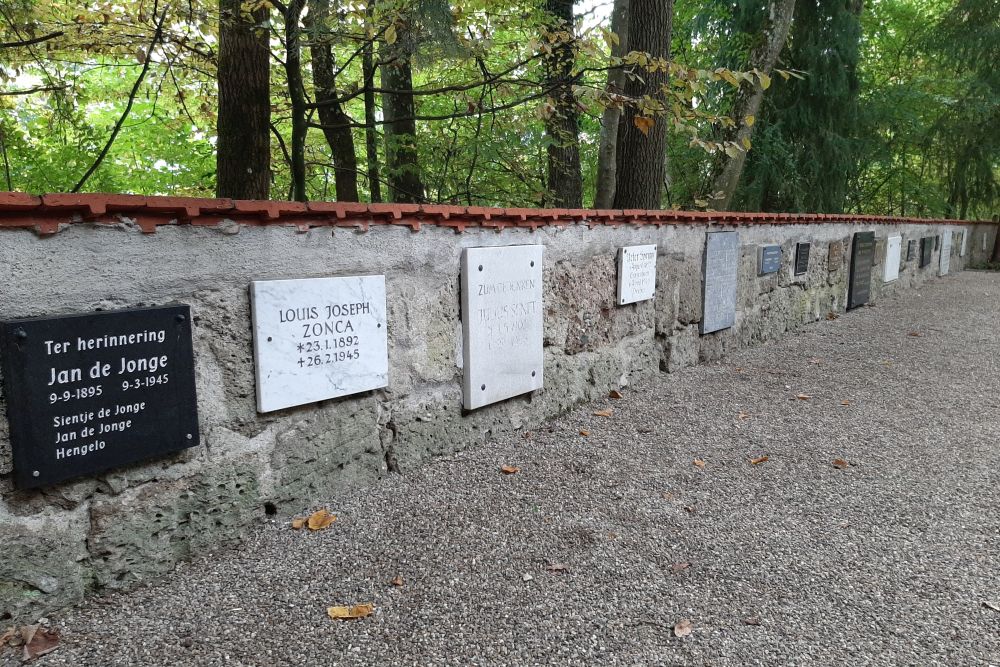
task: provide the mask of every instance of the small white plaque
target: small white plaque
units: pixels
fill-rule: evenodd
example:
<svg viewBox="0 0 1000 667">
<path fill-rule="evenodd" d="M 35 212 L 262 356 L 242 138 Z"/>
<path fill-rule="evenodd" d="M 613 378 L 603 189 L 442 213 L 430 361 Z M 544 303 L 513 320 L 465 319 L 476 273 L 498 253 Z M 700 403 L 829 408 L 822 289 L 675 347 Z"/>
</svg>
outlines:
<svg viewBox="0 0 1000 667">
<path fill-rule="evenodd" d="M 657 245 L 646 245 L 623 247 L 619 249 L 618 258 L 618 286 L 617 299 L 619 305 L 623 305 L 653 299 L 655 294 L 656 278 Z"/>
<path fill-rule="evenodd" d="M 887 238 L 886 251 L 886 255 L 884 269 L 884 282 L 888 283 L 898 279 L 901 256 L 901 248 L 902 236 L 892 236 Z"/>
<path fill-rule="evenodd" d="M 950 260 L 952 245 L 952 230 L 942 231 L 942 240 L 940 250 L 939 276 L 943 276 L 948 275 L 950 267 Z"/>
<path fill-rule="evenodd" d="M 252 281 L 250 290 L 253 321 L 258 408 L 262 413 L 384 387 L 388 384 L 385 277 L 381 275 L 264 281 Z"/>
<path fill-rule="evenodd" d="M 466 248 L 462 257 L 462 300 L 464 376 L 463 391 L 465 409 L 473 409 L 542 388 L 543 384 L 543 298 L 542 271 L 544 246 L 538 245 Z"/>
<path fill-rule="evenodd" d="M 968 239 L 970 234 L 968 229 L 964 229 L 962 233 L 962 241 L 960 249 L 960 256 L 964 257 L 967 253 Z"/>
</svg>

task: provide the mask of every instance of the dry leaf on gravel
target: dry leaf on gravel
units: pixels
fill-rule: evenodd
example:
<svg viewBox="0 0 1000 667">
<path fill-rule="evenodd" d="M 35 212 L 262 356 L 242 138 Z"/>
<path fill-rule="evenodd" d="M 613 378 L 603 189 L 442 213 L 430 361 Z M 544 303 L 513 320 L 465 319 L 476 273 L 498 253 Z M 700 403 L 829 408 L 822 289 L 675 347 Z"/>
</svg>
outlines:
<svg viewBox="0 0 1000 667">
<path fill-rule="evenodd" d="M 37 625 L 25 626 L 21 628 L 21 636 L 24 641 L 22 661 L 27 662 L 56 650 L 59 644 L 59 635 L 55 630 L 45 629 Z"/>
<path fill-rule="evenodd" d="M 844 406 L 848 406 L 851 405 L 851 401 L 845 399 L 841 401 L 840 405 Z"/>
<path fill-rule="evenodd" d="M 551 563 L 545 566 L 545 570 L 549 572 L 558 573 L 564 573 L 568 571 L 568 566 L 563 563 Z"/>
<path fill-rule="evenodd" d="M 348 620 L 364 618 L 372 614 L 374 610 L 374 606 L 370 603 L 347 606 L 332 606 L 327 609 L 327 613 L 331 619 L 340 620 Z"/>
<path fill-rule="evenodd" d="M 586 437 L 590 435 L 590 431 L 585 429 L 581 429 L 579 432 L 580 435 Z"/>
<path fill-rule="evenodd" d="M 500 469 L 501 473 L 506 475 L 515 474 L 521 471 L 519 467 L 507 465 L 503 465 Z"/>
<path fill-rule="evenodd" d="M 685 637 L 691 634 L 693 630 L 693 623 L 688 619 L 682 619 L 675 624 L 673 628 L 674 634 L 677 637 Z"/>
<path fill-rule="evenodd" d="M 744 411 L 740 411 L 737 416 L 738 420 L 744 421 L 750 418 L 751 414 Z"/>
<path fill-rule="evenodd" d="M 833 461 L 832 464 L 835 468 L 840 469 L 846 469 L 850 465 L 848 461 L 838 458 Z"/>
<path fill-rule="evenodd" d="M 613 408 L 605 408 L 607 409 L 598 410 L 593 412 L 593 416 L 607 417 L 611 417 L 613 414 Z"/>
<path fill-rule="evenodd" d="M 404 581 L 401 575 L 397 575 L 392 579 L 391 579 L 389 583 L 394 586 L 399 587 L 403 586 Z"/>
<path fill-rule="evenodd" d="M 307 527 L 312 531 L 317 531 L 326 529 L 336 521 L 337 517 L 331 514 L 325 509 L 320 509 L 312 514 L 307 521 Z"/>
<path fill-rule="evenodd" d="M 822 360 L 819 358 L 812 358 L 808 361 L 813 364 L 817 364 L 821 363 Z"/>
<path fill-rule="evenodd" d="M 750 464 L 755 466 L 763 463 L 769 461 L 769 455 L 763 455 L 765 456 L 758 457 L 750 460 Z"/>
<path fill-rule="evenodd" d="M 743 624 L 750 626 L 761 626 L 761 621 L 759 617 L 753 616 L 755 617 L 750 617 L 743 619 Z"/>
<path fill-rule="evenodd" d="M 671 492 L 661 492 L 661 497 L 666 500 L 671 500 L 674 498 L 674 494 Z"/>
<path fill-rule="evenodd" d="M 623 395 L 617 390 L 612 389 L 609 393 L 609 398 L 614 399 L 622 399 Z"/>
<path fill-rule="evenodd" d="M 693 464 L 694 466 L 699 468 L 700 469 L 704 469 L 706 464 L 704 460 L 698 459 L 697 458 L 693 460 Z"/>
<path fill-rule="evenodd" d="M 809 400 L 813 397 L 812 396 L 804 393 L 801 393 L 796 395 L 797 399 L 805 401 L 805 400 Z"/>
<path fill-rule="evenodd" d="M 911 332 L 906 335 L 909 337 L 923 337 L 924 334 L 919 332 Z"/>
<path fill-rule="evenodd" d="M 299 530 L 305 526 L 307 519 L 300 517 L 296 517 L 291 522 L 291 528 L 295 530 Z"/>
<path fill-rule="evenodd" d="M 674 573 L 680 572 L 690 567 L 692 563 L 686 562 L 678 562 L 680 563 L 675 563 L 671 565 L 670 570 Z"/>
<path fill-rule="evenodd" d="M 1000 604 L 995 603 L 987 601 L 982 602 L 982 606 L 986 608 L 996 612 L 1000 612 Z"/>
<path fill-rule="evenodd" d="M 831 321 L 835 320 L 839 318 L 839 316 L 837 313 L 830 311 L 826 316 L 827 321 Z"/>
<path fill-rule="evenodd" d="M 17 635 L 17 631 L 13 627 L 9 627 L 3 634 L 0 634 L 0 650 L 12 639 Z"/>
</svg>

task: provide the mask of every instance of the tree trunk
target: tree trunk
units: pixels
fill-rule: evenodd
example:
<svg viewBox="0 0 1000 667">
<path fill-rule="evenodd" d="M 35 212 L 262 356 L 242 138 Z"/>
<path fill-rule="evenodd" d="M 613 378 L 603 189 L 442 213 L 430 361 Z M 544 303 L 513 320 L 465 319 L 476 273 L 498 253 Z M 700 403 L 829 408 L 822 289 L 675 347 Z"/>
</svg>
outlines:
<svg viewBox="0 0 1000 667">
<path fill-rule="evenodd" d="M 295 201 L 306 201 L 305 143 L 307 130 L 304 87 L 301 66 L 301 29 L 299 22 L 305 0 L 289 0 L 285 20 L 285 46 L 286 50 L 285 69 L 291 108 L 292 135 L 290 144 L 291 170 L 291 198 Z"/>
<path fill-rule="evenodd" d="M 793 17 L 795 0 L 772 0 L 768 7 L 768 17 L 761 42 L 751 51 L 748 69 L 756 69 L 766 75 L 770 75 L 786 42 Z M 742 150 L 732 157 L 723 151 L 719 153 L 714 161 L 711 191 L 705 196 L 714 210 L 728 210 L 739 183 L 746 161 L 746 152 Z M 727 129 L 721 140 L 736 142 L 742 146 L 744 139 L 749 140 L 753 132 L 753 121 L 747 123 L 747 117 L 752 117 L 756 120 L 764 94 L 764 89 L 758 79 L 752 87 L 740 86 L 731 114 L 736 123 L 735 127 Z"/>
<path fill-rule="evenodd" d="M 546 30 L 550 38 L 551 50 L 544 58 L 546 86 L 554 109 L 546 119 L 548 176 L 547 181 L 552 207 L 582 208 L 582 175 L 579 148 L 579 111 L 573 89 L 573 71 L 575 60 L 575 49 L 573 0 L 545 0 L 545 9 L 548 14 Z"/>
<path fill-rule="evenodd" d="M 621 114 L 621 106 L 617 104 L 608 104 L 602 115 L 594 208 L 599 209 L 607 209 L 613 207 L 615 192 L 617 171 L 616 164 L 616 155 L 618 131 Z M 628 40 L 629 0 L 615 0 L 611 21 L 611 29 L 618 37 L 618 44 L 613 46 L 611 50 L 612 61 L 629 52 Z M 619 95 L 624 91 L 625 77 L 624 67 L 609 70 L 606 91 L 609 95 Z"/>
<path fill-rule="evenodd" d="M 412 76 L 411 56 L 413 36 L 407 23 L 401 23 L 396 26 L 397 39 L 393 45 L 383 43 L 381 51 L 381 73 L 385 144 L 386 148 L 386 165 L 390 199 L 394 202 L 418 203 L 424 200 L 424 189 L 419 168 Z"/>
<path fill-rule="evenodd" d="M 271 180 L 270 157 L 270 107 L 269 52 L 266 29 L 260 25 L 267 21 L 267 9 L 260 9 L 247 16 L 241 13 L 241 0 L 220 0 L 220 37 L 217 78 L 218 88 L 216 196 L 243 199 L 268 199 Z"/>
<path fill-rule="evenodd" d="M 374 86 L 374 78 L 375 72 L 373 46 L 372 41 L 368 41 L 363 48 L 363 61 L 365 124 L 367 175 L 371 202 L 377 203 L 382 201 L 377 143 L 376 112 Z M 367 19 L 370 24 L 374 14 L 375 0 L 369 0 L 366 10 Z"/>
<path fill-rule="evenodd" d="M 619 124 L 616 160 L 618 173 L 614 208 L 633 209 L 660 209 L 666 170 L 666 123 L 663 117 L 655 117 L 653 126 L 644 134 L 635 123 L 638 115 L 636 106 L 630 105 L 623 110 Z M 631 0 L 628 32 L 631 50 L 644 52 L 655 58 L 668 58 L 672 25 L 673 0 Z M 662 104 L 667 104 L 664 88 L 668 82 L 668 74 L 662 71 L 653 72 L 637 67 L 636 76 L 626 78 L 624 94 L 633 99 L 641 99 L 647 96 Z"/>
<path fill-rule="evenodd" d="M 358 168 L 353 135 L 351 127 L 352 120 L 337 100 L 338 93 L 334 71 L 334 63 L 329 26 L 330 0 L 309 0 L 309 16 L 312 26 L 311 44 L 312 70 L 318 114 L 323 128 L 324 135 L 330 148 L 334 169 L 336 196 L 337 201 L 359 202 L 358 185 Z"/>
</svg>

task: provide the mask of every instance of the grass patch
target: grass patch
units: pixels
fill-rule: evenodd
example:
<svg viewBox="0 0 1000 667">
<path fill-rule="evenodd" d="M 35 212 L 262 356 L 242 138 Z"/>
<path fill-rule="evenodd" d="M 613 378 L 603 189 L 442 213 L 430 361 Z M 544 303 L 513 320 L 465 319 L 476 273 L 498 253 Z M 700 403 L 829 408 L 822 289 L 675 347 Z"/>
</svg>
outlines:
<svg viewBox="0 0 1000 667">
<path fill-rule="evenodd" d="M 981 262 L 972 264 L 968 268 L 974 270 L 978 270 L 1000 272 L 1000 262 Z"/>
</svg>

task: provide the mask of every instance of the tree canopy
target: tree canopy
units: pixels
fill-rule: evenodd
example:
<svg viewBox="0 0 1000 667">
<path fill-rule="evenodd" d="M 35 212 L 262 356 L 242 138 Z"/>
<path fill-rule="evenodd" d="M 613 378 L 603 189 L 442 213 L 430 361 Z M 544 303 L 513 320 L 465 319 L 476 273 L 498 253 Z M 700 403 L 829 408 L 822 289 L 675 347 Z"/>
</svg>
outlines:
<svg viewBox="0 0 1000 667">
<path fill-rule="evenodd" d="M 847 212 L 968 218 L 995 216 L 1000 175 L 1000 0 L 506 0 L 131 0 L 66 3 L 55 0 L 7 0 L 0 8 L 0 188 L 32 192 L 77 190 L 201 196 L 222 195 L 505 206 L 609 205 L 775 211 Z"/>
</svg>

